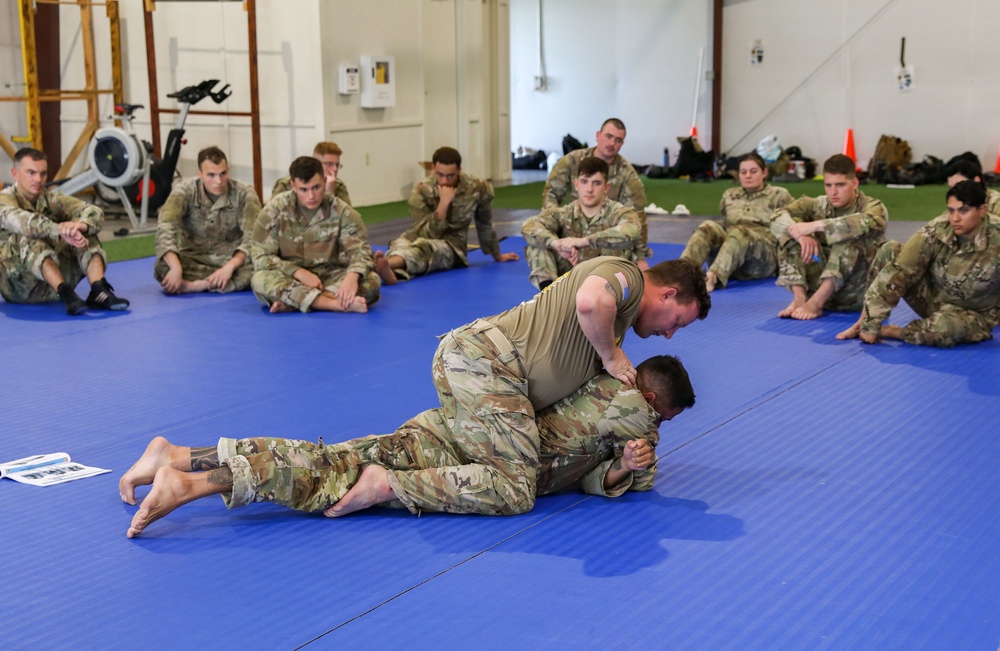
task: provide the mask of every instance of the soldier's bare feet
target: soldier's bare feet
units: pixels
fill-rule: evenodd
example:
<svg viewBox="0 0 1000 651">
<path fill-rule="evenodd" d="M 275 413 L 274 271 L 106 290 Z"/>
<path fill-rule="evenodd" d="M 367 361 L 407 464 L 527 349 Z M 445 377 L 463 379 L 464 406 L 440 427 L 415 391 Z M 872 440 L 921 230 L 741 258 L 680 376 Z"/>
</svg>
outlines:
<svg viewBox="0 0 1000 651">
<path fill-rule="evenodd" d="M 175 446 L 171 445 L 164 437 L 155 437 L 149 444 L 140 458 L 121 478 L 119 484 L 120 497 L 125 502 L 132 505 L 136 503 L 134 495 L 135 487 L 152 483 L 159 468 L 169 466 L 171 462 L 171 452 Z"/>
<path fill-rule="evenodd" d="M 849 327 L 836 335 L 836 339 L 841 340 L 855 339 L 859 337 L 861 319 L 859 317 L 859 320 Z"/>
<path fill-rule="evenodd" d="M 714 291 L 717 280 L 717 278 L 714 272 L 710 271 L 706 273 L 706 289 L 709 294 Z"/>
<path fill-rule="evenodd" d="M 183 472 L 165 466 L 157 470 L 153 483 L 153 487 L 148 496 L 143 500 L 139 510 L 134 516 L 127 532 L 127 537 L 132 538 L 137 536 L 151 523 L 163 517 L 177 508 L 195 499 L 199 496 L 191 490 L 191 484 L 197 475 Z"/>
<path fill-rule="evenodd" d="M 794 312 L 805 304 L 806 300 L 794 299 L 787 307 L 778 313 L 779 318 L 792 318 Z"/>
<path fill-rule="evenodd" d="M 793 311 L 790 317 L 797 320 L 812 320 L 821 317 L 823 314 L 823 309 L 814 305 L 811 301 L 807 301 L 807 302 Z"/>
<path fill-rule="evenodd" d="M 324 515 L 328 517 L 337 517 L 373 506 L 393 499 L 395 495 L 387 481 L 387 470 L 383 467 L 373 464 L 365 467 L 354 486 L 335 504 L 324 511 Z"/>
<path fill-rule="evenodd" d="M 210 285 L 208 281 L 204 279 L 196 281 L 192 281 L 182 280 L 180 287 L 177 293 L 179 294 L 192 293 L 199 293 L 208 291 L 210 289 Z"/>
<path fill-rule="evenodd" d="M 275 301 L 271 304 L 269 312 L 273 314 L 280 313 L 286 313 L 294 311 L 294 308 L 280 301 Z"/>
<path fill-rule="evenodd" d="M 351 305 L 345 310 L 346 312 L 361 313 L 368 313 L 368 308 L 366 298 L 359 296 L 355 296 L 352 301 Z"/>
<path fill-rule="evenodd" d="M 392 285 L 396 284 L 398 280 L 395 274 L 389 264 L 388 259 L 385 253 L 379 250 L 374 252 L 375 269 L 383 284 L 388 285 Z"/>
</svg>

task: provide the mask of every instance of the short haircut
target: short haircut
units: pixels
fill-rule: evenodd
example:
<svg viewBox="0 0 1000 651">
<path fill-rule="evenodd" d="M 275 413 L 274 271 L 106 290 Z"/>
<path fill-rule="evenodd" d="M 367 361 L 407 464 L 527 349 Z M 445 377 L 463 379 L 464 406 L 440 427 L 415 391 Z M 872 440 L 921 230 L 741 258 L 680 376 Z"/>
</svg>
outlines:
<svg viewBox="0 0 1000 651">
<path fill-rule="evenodd" d="M 964 205 L 977 208 L 985 205 L 987 196 L 986 188 L 982 183 L 972 180 L 967 180 L 959 182 L 950 188 L 946 194 L 946 199 L 954 197 Z"/>
<path fill-rule="evenodd" d="M 440 147 L 432 154 L 432 164 L 450 165 L 454 165 L 460 168 L 462 160 L 460 153 L 455 149 L 451 147 Z"/>
<path fill-rule="evenodd" d="M 605 161 L 597 157 L 591 156 L 582 159 L 579 164 L 577 173 L 577 177 L 589 177 L 595 174 L 601 174 L 607 181 L 609 174 L 609 166 Z"/>
<path fill-rule="evenodd" d="M 693 301 L 697 302 L 699 309 L 698 319 L 702 320 L 706 318 L 711 307 L 711 299 L 707 290 L 705 273 L 702 266 L 688 259 L 675 259 L 661 262 L 644 271 L 646 281 L 658 287 L 671 287 L 677 290 L 676 301 L 682 304 L 687 304 Z"/>
<path fill-rule="evenodd" d="M 743 162 L 752 162 L 758 166 L 762 170 L 766 172 L 768 169 L 766 162 L 756 151 L 751 151 L 739 157 L 737 167 Z"/>
<path fill-rule="evenodd" d="M 642 386 L 642 391 L 650 391 L 656 394 L 655 402 L 659 404 L 659 408 L 666 407 L 673 409 L 685 409 L 693 407 L 695 403 L 695 394 L 686 369 L 677 357 L 665 355 L 650 357 L 636 367 L 637 377 L 636 383 Z M 659 411 L 658 406 L 653 406 Z"/>
<path fill-rule="evenodd" d="M 209 146 L 199 151 L 197 157 L 197 166 L 200 169 L 203 162 L 207 160 L 216 165 L 219 165 L 228 161 L 225 153 L 218 146 Z"/>
<path fill-rule="evenodd" d="M 308 182 L 317 175 L 324 178 L 324 170 L 321 162 L 312 156 L 300 156 L 293 161 L 289 168 L 289 174 L 292 180 L 298 180 L 302 182 Z"/>
<path fill-rule="evenodd" d="M 25 147 L 18 150 L 15 154 L 12 162 L 17 165 L 25 158 L 29 158 L 36 161 L 47 161 L 47 155 L 40 150 L 29 147 Z"/>
<path fill-rule="evenodd" d="M 850 179 L 856 178 L 856 166 L 854 161 L 849 157 L 843 154 L 836 154 L 827 159 L 823 165 L 823 174 L 839 174 L 844 175 Z"/>
<path fill-rule="evenodd" d="M 615 117 L 607 118 L 602 124 L 599 133 L 603 131 L 605 126 L 609 124 L 616 128 L 621 130 L 627 133 L 627 131 L 623 121 Z"/>
<path fill-rule="evenodd" d="M 343 151 L 335 142 L 324 141 L 316 144 L 313 151 L 313 154 L 318 156 L 329 155 L 334 155 L 338 156 L 342 155 Z"/>
<path fill-rule="evenodd" d="M 957 174 L 962 176 L 967 180 L 975 180 L 977 177 L 982 178 L 982 169 L 980 164 L 967 158 L 961 158 L 948 165 L 945 169 L 945 177 L 948 178 Z"/>
</svg>

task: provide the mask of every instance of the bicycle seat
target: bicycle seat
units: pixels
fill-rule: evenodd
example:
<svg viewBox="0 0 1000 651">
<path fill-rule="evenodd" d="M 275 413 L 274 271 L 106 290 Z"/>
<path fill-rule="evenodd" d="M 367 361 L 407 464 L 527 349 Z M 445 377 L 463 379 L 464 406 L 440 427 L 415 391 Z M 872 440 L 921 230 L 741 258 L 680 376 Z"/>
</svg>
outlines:
<svg viewBox="0 0 1000 651">
<path fill-rule="evenodd" d="M 144 106 L 139 104 L 119 103 L 114 104 L 114 114 L 131 118 L 136 110 L 144 108 Z"/>
</svg>

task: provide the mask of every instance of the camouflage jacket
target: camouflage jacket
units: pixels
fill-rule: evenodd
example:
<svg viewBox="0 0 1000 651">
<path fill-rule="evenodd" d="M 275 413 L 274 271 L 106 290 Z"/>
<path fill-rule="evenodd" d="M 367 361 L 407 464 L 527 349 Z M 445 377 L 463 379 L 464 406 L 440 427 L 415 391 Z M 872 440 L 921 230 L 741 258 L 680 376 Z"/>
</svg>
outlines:
<svg viewBox="0 0 1000 651">
<path fill-rule="evenodd" d="M 349 206 L 353 206 L 352 205 L 348 190 L 345 183 L 339 177 L 335 182 L 334 191 L 334 195 Z M 272 190 L 271 195 L 272 200 L 277 195 L 283 192 L 292 190 L 290 176 L 286 176 L 277 180 Z"/>
<path fill-rule="evenodd" d="M 479 244 L 484 254 L 497 255 L 500 251 L 492 220 L 492 204 L 494 196 L 492 185 L 486 180 L 473 177 L 465 173 L 460 173 L 455 197 L 448 209 L 445 221 L 437 219 L 435 213 L 440 201 L 439 189 L 434 178 L 430 176 L 415 186 L 409 198 L 408 207 L 414 225 L 400 236 L 411 241 L 421 238 L 445 240 L 466 265 L 469 227 L 475 222 Z"/>
<path fill-rule="evenodd" d="M 863 332 L 877 335 L 882 324 L 899 301 L 918 281 L 925 279 L 929 284 L 929 298 L 936 304 L 948 304 L 989 315 L 995 311 L 1000 297 L 1000 217 L 987 214 L 973 239 L 963 241 L 956 236 L 946 216 L 934 218 L 907 241 L 896 258 L 888 263 L 879 273 L 866 291 L 862 325 Z"/>
<path fill-rule="evenodd" d="M 277 270 L 291 276 L 300 268 L 321 270 L 339 267 L 359 274 L 363 277 L 373 269 L 373 254 L 367 240 L 367 232 L 359 214 L 354 209 L 327 192 L 317 212 L 308 222 L 300 209 L 295 192 L 285 192 L 271 199 L 259 213 L 254 224 L 251 254 L 255 270 Z"/>
<path fill-rule="evenodd" d="M 0 191 L 0 243 L 7 241 L 13 233 L 33 239 L 46 239 L 55 242 L 59 239 L 58 223 L 72 221 L 83 223 L 88 225 L 87 236 L 95 236 L 101 229 L 103 222 L 103 211 L 98 207 L 71 196 L 55 194 L 45 188 L 34 203 L 27 200 L 19 191 L 15 183 Z"/>
<path fill-rule="evenodd" d="M 185 181 L 173 189 L 159 213 L 156 242 L 156 256 L 158 261 L 168 252 L 220 265 L 226 263 L 239 251 L 249 256 L 252 231 L 255 218 L 261 209 L 261 205 L 253 188 L 233 180 L 229 181 L 227 193 L 213 202 L 205 190 L 203 182 L 197 177 Z"/>
<path fill-rule="evenodd" d="M 991 188 L 987 188 L 987 212 L 994 215 L 1000 215 L 1000 192 Z"/>
<path fill-rule="evenodd" d="M 635 257 L 636 249 L 645 249 L 640 245 L 641 225 L 636 211 L 608 198 L 595 217 L 586 217 L 577 200 L 564 207 L 547 209 L 524 222 L 521 231 L 527 243 L 532 246 L 547 248 L 552 241 L 565 237 L 584 237 L 590 241 L 590 247 L 580 250 L 580 259 L 585 260 L 604 255 L 612 255 L 634 260 L 642 259 L 646 256 Z"/>
<path fill-rule="evenodd" d="M 577 198 L 573 182 L 577 176 L 579 164 L 583 158 L 595 155 L 596 147 L 573 151 L 559 159 L 550 172 L 543 193 L 543 209 L 554 208 Z M 619 154 L 609 166 L 609 181 L 608 198 L 634 209 L 642 221 L 645 217 L 646 198 L 644 188 L 638 174 L 630 163 Z"/>
<path fill-rule="evenodd" d="M 802 197 L 772 214 L 770 226 L 773 233 L 782 244 L 790 239 L 787 234 L 788 228 L 795 222 L 824 221 L 824 230 L 813 235 L 821 244 L 830 245 L 870 236 L 880 241 L 883 239 L 888 215 L 884 205 L 879 199 L 869 198 L 859 190 L 853 203 L 843 208 L 834 208 L 825 195 L 817 198 Z"/>
<path fill-rule="evenodd" d="M 538 412 L 537 417 L 540 436 L 540 458 L 537 486 L 538 494 L 551 493 L 579 483 L 584 492 L 595 495 L 618 496 L 629 490 L 646 491 L 652 488 L 657 469 L 656 456 L 646 470 L 633 472 L 617 485 L 606 490 L 603 485 L 605 476 L 629 440 L 647 439 L 654 449 L 660 439 L 656 423 L 659 416 L 638 390 L 628 388 L 605 372 L 590 380 L 571 395 Z"/>
<path fill-rule="evenodd" d="M 754 192 L 748 192 L 742 187 L 735 187 L 727 189 L 723 194 L 720 203 L 720 213 L 725 219 L 724 224 L 727 229 L 738 225 L 750 228 L 756 231 L 769 231 L 771 217 L 775 211 L 785 207 L 793 202 L 793 196 L 784 188 L 766 184 L 762 189 Z"/>
</svg>

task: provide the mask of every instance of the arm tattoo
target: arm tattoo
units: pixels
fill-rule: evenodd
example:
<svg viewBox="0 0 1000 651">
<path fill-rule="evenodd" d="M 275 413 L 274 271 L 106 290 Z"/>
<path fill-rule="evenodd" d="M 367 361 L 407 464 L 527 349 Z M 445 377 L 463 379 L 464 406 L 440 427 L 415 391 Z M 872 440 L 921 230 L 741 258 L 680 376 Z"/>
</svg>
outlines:
<svg viewBox="0 0 1000 651">
<path fill-rule="evenodd" d="M 606 282 L 605 286 L 605 290 L 614 297 L 617 303 L 618 297 L 613 288 L 610 282 Z"/>
<path fill-rule="evenodd" d="M 622 457 L 617 457 L 611 467 L 611 469 L 617 471 L 622 469 Z"/>
<path fill-rule="evenodd" d="M 191 468 L 192 471 L 205 471 L 220 468 L 217 447 L 207 447 L 191 448 L 190 456 Z"/>
<path fill-rule="evenodd" d="M 210 485 L 231 486 L 233 483 L 233 477 L 232 470 L 227 466 L 220 467 L 210 470 L 207 474 L 207 480 Z"/>
</svg>

